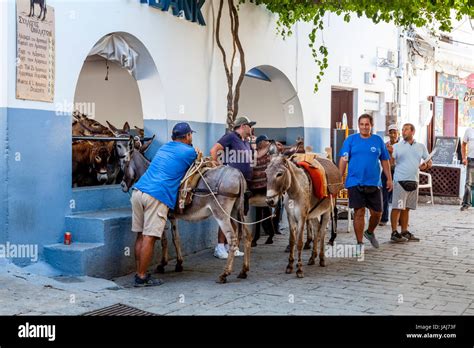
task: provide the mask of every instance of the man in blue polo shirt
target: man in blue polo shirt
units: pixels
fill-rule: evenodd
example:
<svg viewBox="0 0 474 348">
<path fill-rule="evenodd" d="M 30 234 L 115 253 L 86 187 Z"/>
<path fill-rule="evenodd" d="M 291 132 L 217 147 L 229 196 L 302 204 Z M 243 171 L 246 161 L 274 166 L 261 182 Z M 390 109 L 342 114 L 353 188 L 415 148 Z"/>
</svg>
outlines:
<svg viewBox="0 0 474 348">
<path fill-rule="evenodd" d="M 189 168 L 197 157 L 196 151 L 192 145 L 192 130 L 188 123 L 183 122 L 175 125 L 172 132 L 172 140 L 159 149 L 147 170 L 134 186 L 131 201 L 133 213 L 132 218 L 132 231 L 138 233 L 135 245 L 135 256 L 137 264 L 137 271 L 134 286 L 156 286 L 163 283 L 157 279 L 153 279 L 147 271 L 152 259 L 155 241 L 161 238 L 166 224 L 169 209 L 175 208 L 180 183 Z"/>
<path fill-rule="evenodd" d="M 408 123 L 403 125 L 402 132 L 403 140 L 394 145 L 393 149 L 393 158 L 396 164 L 394 175 L 394 186 L 393 191 L 391 221 L 392 231 L 391 240 L 395 242 L 414 241 L 419 241 L 419 238 L 415 237 L 412 233 L 408 231 L 409 210 L 415 210 L 417 206 L 418 194 L 419 169 L 424 170 L 429 169 L 432 164 L 431 160 L 421 163 L 422 161 L 427 159 L 429 155 L 426 147 L 424 144 L 416 142 L 414 138 L 415 128 L 413 124 Z M 401 234 L 397 230 L 398 221 L 400 221 L 401 227 Z"/>
<path fill-rule="evenodd" d="M 349 198 L 349 207 L 354 209 L 354 228 L 358 244 L 363 244 L 362 239 L 364 235 L 371 243 L 373 247 L 378 248 L 379 244 L 374 233 L 376 227 L 380 221 L 383 209 L 381 186 L 381 179 L 380 162 L 382 165 L 383 171 L 387 178 L 386 186 L 388 191 L 392 191 L 392 179 L 389 160 L 390 158 L 386 147 L 381 137 L 371 134 L 373 123 L 372 115 L 364 114 L 359 117 L 358 121 L 359 133 L 351 135 L 345 140 L 340 153 L 339 170 L 344 176 L 347 164 L 349 165 L 345 186 L 348 190 Z M 370 209 L 370 216 L 368 228 L 364 232 L 365 222 L 365 208 Z"/>
</svg>

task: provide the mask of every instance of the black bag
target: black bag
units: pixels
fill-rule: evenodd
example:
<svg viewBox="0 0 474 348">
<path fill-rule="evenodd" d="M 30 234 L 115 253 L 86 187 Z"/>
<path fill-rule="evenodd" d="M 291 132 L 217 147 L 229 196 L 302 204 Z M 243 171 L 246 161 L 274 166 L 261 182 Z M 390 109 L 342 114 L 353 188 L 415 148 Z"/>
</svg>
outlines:
<svg viewBox="0 0 474 348">
<path fill-rule="evenodd" d="M 357 187 L 358 191 L 364 194 L 371 194 L 375 193 L 378 189 L 378 187 L 376 186 L 364 186 L 358 185 Z"/>
<path fill-rule="evenodd" d="M 405 191 L 410 192 L 416 190 L 418 186 L 418 183 L 415 181 L 399 181 L 399 183 Z"/>
</svg>

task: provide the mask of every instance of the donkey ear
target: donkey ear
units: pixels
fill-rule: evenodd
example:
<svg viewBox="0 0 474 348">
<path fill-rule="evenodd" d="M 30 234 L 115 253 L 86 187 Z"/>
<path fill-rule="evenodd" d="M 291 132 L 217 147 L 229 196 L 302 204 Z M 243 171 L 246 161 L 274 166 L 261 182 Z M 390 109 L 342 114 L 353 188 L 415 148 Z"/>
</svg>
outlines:
<svg viewBox="0 0 474 348">
<path fill-rule="evenodd" d="M 279 152 L 278 151 L 277 147 L 274 141 L 272 139 L 268 152 L 271 155 L 275 155 Z"/>
<path fill-rule="evenodd" d="M 130 127 L 128 122 L 125 122 L 123 126 L 123 131 L 127 133 L 131 132 L 130 131 Z"/>
<path fill-rule="evenodd" d="M 111 131 L 115 133 L 118 132 L 118 129 L 108 121 L 106 121 L 107 124 Z"/>
<path fill-rule="evenodd" d="M 141 146 L 140 151 L 143 155 L 144 154 L 152 143 L 155 137 L 155 135 L 153 135 L 153 136 L 150 140 L 146 142 Z"/>
<path fill-rule="evenodd" d="M 128 148 L 131 153 L 134 149 L 134 142 L 135 144 L 134 138 L 131 134 L 128 142 Z"/>
<path fill-rule="evenodd" d="M 77 120 L 81 120 L 81 116 L 79 112 L 77 111 L 73 111 L 72 116 Z"/>
</svg>

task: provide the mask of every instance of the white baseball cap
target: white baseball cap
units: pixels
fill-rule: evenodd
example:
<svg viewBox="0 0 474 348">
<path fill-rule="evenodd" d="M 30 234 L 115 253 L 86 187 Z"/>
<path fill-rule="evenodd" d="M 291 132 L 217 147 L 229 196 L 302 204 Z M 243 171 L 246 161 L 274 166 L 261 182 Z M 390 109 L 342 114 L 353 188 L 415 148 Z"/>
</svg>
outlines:
<svg viewBox="0 0 474 348">
<path fill-rule="evenodd" d="M 394 130 L 398 131 L 398 126 L 395 124 L 391 124 L 390 126 L 389 124 L 388 131 Z"/>
</svg>

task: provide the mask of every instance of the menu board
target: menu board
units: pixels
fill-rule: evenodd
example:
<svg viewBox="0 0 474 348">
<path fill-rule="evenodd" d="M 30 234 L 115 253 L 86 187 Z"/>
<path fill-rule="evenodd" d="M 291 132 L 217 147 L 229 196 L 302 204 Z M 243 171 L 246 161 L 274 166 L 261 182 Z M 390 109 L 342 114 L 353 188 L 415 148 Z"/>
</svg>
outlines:
<svg viewBox="0 0 474 348">
<path fill-rule="evenodd" d="M 20 99 L 50 102 L 54 102 L 55 59 L 55 34 L 54 30 L 55 24 L 54 8 L 50 6 L 46 6 L 46 1 L 42 1 L 16 0 L 17 20 L 17 26 L 16 87 L 16 98 Z"/>
<path fill-rule="evenodd" d="M 456 152 L 457 155 L 457 150 L 459 139 L 458 137 L 436 137 L 434 149 L 435 153 L 432 158 L 433 164 L 452 164 L 453 160 L 453 157 Z"/>
</svg>

